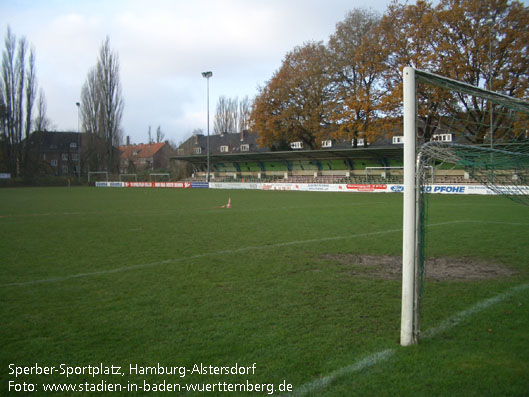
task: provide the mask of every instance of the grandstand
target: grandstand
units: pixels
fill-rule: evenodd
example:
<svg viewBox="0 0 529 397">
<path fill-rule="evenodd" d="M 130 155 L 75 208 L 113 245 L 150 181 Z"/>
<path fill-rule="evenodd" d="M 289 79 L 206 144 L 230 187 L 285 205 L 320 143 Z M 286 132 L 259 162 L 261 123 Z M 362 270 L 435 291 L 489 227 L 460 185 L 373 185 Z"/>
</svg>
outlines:
<svg viewBox="0 0 529 397">
<path fill-rule="evenodd" d="M 403 155 L 402 145 L 373 146 L 374 147 L 351 149 L 317 150 L 266 151 L 243 153 L 210 153 L 211 180 L 217 182 L 248 182 L 331 183 L 402 183 L 403 175 L 401 168 Z M 432 170 L 431 179 L 438 184 L 473 183 L 472 179 L 462 169 L 458 169 L 447 164 L 443 164 Z M 187 161 L 192 165 L 194 172 L 189 181 L 205 181 L 207 170 L 207 154 L 177 155 L 173 160 Z"/>
<path fill-rule="evenodd" d="M 323 149 L 311 150 L 294 150 L 274 151 L 267 148 L 258 147 L 256 134 L 246 132 L 234 134 L 227 134 L 210 136 L 210 164 L 211 182 L 257 182 L 320 183 L 324 184 L 341 183 L 384 183 L 403 184 L 403 143 L 397 139 L 375 142 L 367 146 L 353 147 L 352 142 L 345 140 L 332 140 L 330 146 Z M 206 136 L 194 135 L 178 148 L 178 155 L 171 159 L 191 163 L 194 174 L 185 181 L 205 181 L 207 172 Z M 440 163 L 431 168 L 429 179 L 432 183 L 443 184 L 467 184 L 475 182 L 469 174 L 460 167 L 445 163 Z M 435 135 L 431 140 L 437 140 Z"/>
<path fill-rule="evenodd" d="M 317 150 L 294 150 L 274 151 L 268 148 L 258 147 L 256 134 L 244 132 L 239 134 L 227 134 L 210 136 L 210 171 L 212 181 L 259 181 L 323 183 L 344 182 L 342 181 L 360 182 L 365 179 L 365 167 L 379 167 L 402 166 L 402 145 L 381 144 L 354 148 L 351 142 L 344 140 L 332 140 L 329 148 Z M 205 181 L 207 170 L 207 137 L 200 135 L 194 135 L 180 146 L 173 160 L 185 161 L 191 164 L 194 171 L 192 180 Z"/>
</svg>

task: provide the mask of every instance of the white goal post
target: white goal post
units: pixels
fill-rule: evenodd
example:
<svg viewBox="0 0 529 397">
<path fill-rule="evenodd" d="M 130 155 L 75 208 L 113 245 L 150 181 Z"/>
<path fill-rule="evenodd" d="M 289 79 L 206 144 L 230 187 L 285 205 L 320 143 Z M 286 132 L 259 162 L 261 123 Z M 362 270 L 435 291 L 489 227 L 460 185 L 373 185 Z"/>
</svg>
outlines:
<svg viewBox="0 0 529 397">
<path fill-rule="evenodd" d="M 403 215 L 402 282 L 401 333 L 400 337 L 401 345 L 406 346 L 417 343 L 417 333 L 414 328 L 415 288 L 416 256 L 416 204 L 417 200 L 416 183 L 416 93 L 415 68 L 405 67 L 403 73 L 403 124 L 404 148 L 403 152 L 404 160 L 404 182 Z"/>
<path fill-rule="evenodd" d="M 108 181 L 108 172 L 104 171 L 98 172 L 91 171 L 89 172 L 88 173 L 88 182 L 92 181 L 91 180 L 91 176 L 94 175 L 104 175 L 105 177 L 105 181 L 109 182 Z"/>
<path fill-rule="evenodd" d="M 170 178 L 170 174 L 168 173 L 150 173 L 149 176 L 149 181 L 152 181 L 152 179 L 154 176 L 156 181 L 156 177 L 167 177 L 167 180 L 171 179 Z"/>
<path fill-rule="evenodd" d="M 448 78 L 409 67 L 404 67 L 403 72 L 403 112 L 404 176 L 402 270 L 402 295 L 400 343 L 405 346 L 417 343 L 419 335 L 420 290 L 422 286 L 424 248 L 422 239 L 424 228 L 422 223 L 423 211 L 421 186 L 424 169 L 428 167 L 425 158 L 429 157 L 429 161 L 443 159 L 450 163 L 464 166 L 465 171 L 471 172 L 474 180 L 484 184 L 490 191 L 512 197 L 516 201 L 529 205 L 529 187 L 523 185 L 529 179 L 529 142 L 527 125 L 529 120 L 529 103 L 525 101 Z M 482 103 L 489 102 L 491 115 L 494 104 L 497 108 L 494 112 L 503 118 L 494 125 L 492 116 L 490 124 L 479 124 L 483 131 L 489 129 L 490 145 L 435 142 L 427 142 L 418 149 L 417 118 L 419 106 L 417 91 L 417 82 L 456 93 L 456 100 L 465 97 L 477 98 Z M 468 115 L 475 110 L 447 109 L 448 113 L 442 114 L 439 119 L 451 119 L 450 112 L 454 118 L 467 115 L 465 121 L 457 120 L 451 123 L 456 132 L 463 130 L 468 122 Z"/>
<path fill-rule="evenodd" d="M 123 181 L 123 177 L 133 177 L 136 182 L 137 182 L 137 174 L 133 173 L 134 174 L 130 173 L 131 174 L 124 173 L 126 174 L 120 174 L 119 177 L 120 181 Z"/>
</svg>

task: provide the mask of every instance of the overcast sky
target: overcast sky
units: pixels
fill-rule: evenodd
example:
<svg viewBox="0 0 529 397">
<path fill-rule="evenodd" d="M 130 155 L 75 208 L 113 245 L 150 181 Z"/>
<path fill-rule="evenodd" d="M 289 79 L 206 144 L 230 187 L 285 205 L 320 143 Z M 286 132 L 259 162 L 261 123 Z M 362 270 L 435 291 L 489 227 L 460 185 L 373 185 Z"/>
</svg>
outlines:
<svg viewBox="0 0 529 397">
<path fill-rule="evenodd" d="M 280 66 L 285 54 L 296 46 L 312 40 L 326 42 L 346 13 L 355 8 L 370 8 L 383 13 L 391 0 L 100 0 L 0 0 L 1 51 L 8 24 L 17 38 L 25 36 L 36 51 L 36 65 L 39 87 L 43 88 L 47 99 L 48 116 L 58 130 L 77 130 L 77 103 L 89 69 L 96 64 L 100 46 L 108 34 L 112 49 L 118 53 L 120 61 L 120 74 L 125 104 L 122 125 L 124 132 L 135 143 L 147 142 L 149 124 L 154 132 L 159 125 L 168 139 L 177 143 L 190 136 L 193 129 L 207 129 L 206 82 L 200 72 L 212 70 L 213 76 L 210 80 L 210 131 L 213 132 L 213 118 L 218 96 L 254 98 L 259 86 L 263 86 Z"/>
</svg>

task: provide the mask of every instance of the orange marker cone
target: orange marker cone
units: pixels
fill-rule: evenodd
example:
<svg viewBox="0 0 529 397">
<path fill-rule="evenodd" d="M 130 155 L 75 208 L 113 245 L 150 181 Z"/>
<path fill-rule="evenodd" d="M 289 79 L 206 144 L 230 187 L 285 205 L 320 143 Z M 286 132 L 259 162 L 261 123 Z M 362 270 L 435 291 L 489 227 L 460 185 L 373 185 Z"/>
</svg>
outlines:
<svg viewBox="0 0 529 397">
<path fill-rule="evenodd" d="M 218 208 L 231 208 L 231 198 L 229 198 L 228 203 L 225 205 L 217 207 Z"/>
</svg>

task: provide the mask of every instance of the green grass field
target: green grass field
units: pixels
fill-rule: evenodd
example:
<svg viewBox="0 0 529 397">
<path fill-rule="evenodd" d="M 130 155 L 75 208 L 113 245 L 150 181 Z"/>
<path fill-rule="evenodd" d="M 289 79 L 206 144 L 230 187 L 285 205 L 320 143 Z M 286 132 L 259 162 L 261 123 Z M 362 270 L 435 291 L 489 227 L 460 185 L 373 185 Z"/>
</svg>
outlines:
<svg viewBox="0 0 529 397">
<path fill-rule="evenodd" d="M 498 196 L 434 196 L 430 198 L 428 252 L 437 257 L 457 258 L 479 264 L 494 264 L 511 274 L 491 274 L 489 278 L 427 278 L 421 327 L 425 336 L 417 347 L 399 347 L 401 282 L 399 276 L 385 272 L 383 267 L 363 266 L 350 259 L 350 254 L 390 257 L 401 255 L 402 196 L 397 194 L 362 194 L 184 189 L 24 188 L 0 190 L 0 344 L 0 395 L 27 395 L 13 392 L 34 386 L 38 395 L 47 395 L 44 385 L 72 384 L 84 391 L 54 393 L 58 395 L 169 395 L 145 391 L 173 384 L 210 386 L 210 391 L 197 392 L 181 390 L 175 395 L 262 395 L 283 394 L 284 385 L 292 385 L 292 395 L 329 396 L 527 395 L 529 388 L 529 209 Z M 134 374 L 130 368 L 156 367 L 187 367 L 186 375 Z M 244 393 L 233 387 L 243 384 L 258 391 Z M 94 367 L 118 373 L 94 375 Z M 112 384 L 123 386 L 122 392 L 109 392 Z M 218 208 L 231 198 L 232 209 Z M 55 367 L 54 373 L 42 373 L 46 367 Z M 14 376 L 18 371 L 34 372 Z"/>
</svg>

